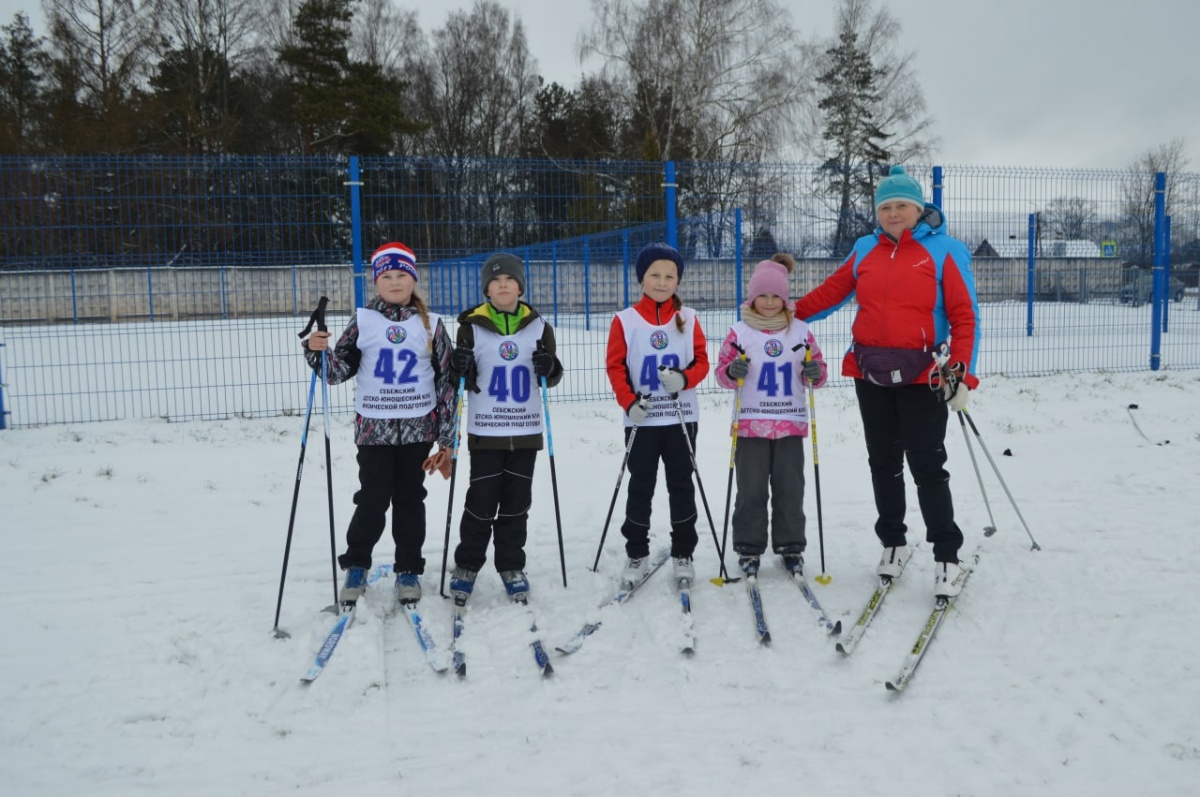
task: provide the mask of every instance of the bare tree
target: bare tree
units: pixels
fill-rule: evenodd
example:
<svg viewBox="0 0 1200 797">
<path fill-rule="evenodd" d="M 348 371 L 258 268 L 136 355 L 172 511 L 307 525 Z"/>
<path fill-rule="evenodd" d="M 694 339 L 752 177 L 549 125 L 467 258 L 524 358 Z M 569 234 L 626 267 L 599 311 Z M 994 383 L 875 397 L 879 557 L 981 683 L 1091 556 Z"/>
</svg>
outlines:
<svg viewBox="0 0 1200 797">
<path fill-rule="evenodd" d="M 486 156 L 517 157 L 522 151 L 523 137 L 532 119 L 534 98 L 539 85 L 535 62 L 529 53 L 522 22 L 511 19 L 508 11 L 492 0 L 477 0 L 470 12 L 452 12 L 443 28 L 433 32 L 431 45 L 423 42 L 410 53 L 407 70 L 413 82 L 414 99 L 420 120 L 429 125 L 424 142 L 426 153 L 452 157 Z"/>
<path fill-rule="evenodd" d="M 165 134 L 186 149 L 196 148 L 208 152 L 225 150 L 231 133 L 237 122 L 232 107 L 232 79 L 239 62 L 248 60 L 260 19 L 253 4 L 247 0 L 153 0 L 154 20 L 158 31 L 159 65 L 153 81 L 163 107 L 158 109 Z"/>
<path fill-rule="evenodd" d="M 1095 201 L 1080 197 L 1058 197 L 1048 203 L 1047 209 L 1042 215 L 1042 223 L 1048 226 L 1048 230 L 1056 239 L 1069 240 L 1079 240 L 1089 238 L 1089 233 L 1098 220 L 1098 213 Z"/>
<path fill-rule="evenodd" d="M 810 88 L 807 80 L 806 49 L 800 46 L 786 10 L 773 0 L 592 0 L 593 24 L 577 39 L 581 61 L 594 56 L 602 59 L 601 77 L 620 89 L 638 117 L 647 120 L 662 160 L 685 157 L 700 160 L 756 159 L 777 152 L 792 139 L 795 119 Z"/>
<path fill-rule="evenodd" d="M 1128 260 L 1137 265 L 1145 267 L 1152 264 L 1156 198 L 1155 175 L 1161 172 L 1166 173 L 1165 211 L 1168 216 L 1174 212 L 1176 201 L 1176 181 L 1172 180 L 1172 176 L 1184 172 L 1189 163 L 1186 153 L 1185 139 L 1178 137 L 1146 151 L 1129 164 L 1129 174 L 1122 180 L 1122 211 L 1128 240 L 1127 249 L 1133 249 Z"/>
<path fill-rule="evenodd" d="M 133 0 L 43 0 L 43 11 L 49 27 L 49 46 L 57 104 L 55 124 L 63 134 L 76 137 L 66 145 L 72 147 L 127 149 L 134 146 L 138 127 L 133 99 L 134 91 L 145 87 L 152 63 L 154 35 L 150 3 Z"/>
<path fill-rule="evenodd" d="M 418 24 L 416 11 L 396 9 L 392 0 L 359 0 L 358 8 L 352 22 L 350 52 L 352 59 L 377 67 L 387 76 L 400 77 L 407 55 L 424 36 Z"/>
</svg>

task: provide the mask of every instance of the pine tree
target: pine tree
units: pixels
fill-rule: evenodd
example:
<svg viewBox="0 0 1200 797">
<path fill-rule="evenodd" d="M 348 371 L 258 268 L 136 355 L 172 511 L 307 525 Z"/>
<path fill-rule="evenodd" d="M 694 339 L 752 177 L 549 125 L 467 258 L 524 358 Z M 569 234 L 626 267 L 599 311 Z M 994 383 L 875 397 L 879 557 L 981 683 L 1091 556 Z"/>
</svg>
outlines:
<svg viewBox="0 0 1200 797">
<path fill-rule="evenodd" d="M 833 242 L 834 255 L 844 257 L 857 237 L 873 229 L 873 192 L 877 176 L 885 169 L 890 155 L 884 145 L 891 136 L 876 125 L 874 118 L 880 99 L 877 86 L 883 71 L 873 66 L 870 54 L 857 46 L 857 34 L 846 24 L 839 35 L 839 44 L 827 51 L 830 61 L 828 69 L 816 79 L 825 90 L 817 107 L 826 115 L 823 136 L 828 145 L 827 156 L 821 168 L 827 177 L 830 194 L 837 199 L 838 220 Z"/>
</svg>

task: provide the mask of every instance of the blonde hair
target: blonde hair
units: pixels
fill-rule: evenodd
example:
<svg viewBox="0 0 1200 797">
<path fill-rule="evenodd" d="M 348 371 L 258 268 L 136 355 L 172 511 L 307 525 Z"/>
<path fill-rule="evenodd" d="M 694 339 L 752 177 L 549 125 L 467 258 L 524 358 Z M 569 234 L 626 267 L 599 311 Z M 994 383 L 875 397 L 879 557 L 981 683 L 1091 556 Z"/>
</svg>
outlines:
<svg viewBox="0 0 1200 797">
<path fill-rule="evenodd" d="M 430 352 L 432 352 L 434 339 L 433 331 L 430 326 L 428 307 L 423 300 L 417 293 L 414 286 L 414 290 L 411 295 L 409 304 L 416 308 L 421 317 L 423 324 L 428 335 L 428 347 Z"/>
</svg>

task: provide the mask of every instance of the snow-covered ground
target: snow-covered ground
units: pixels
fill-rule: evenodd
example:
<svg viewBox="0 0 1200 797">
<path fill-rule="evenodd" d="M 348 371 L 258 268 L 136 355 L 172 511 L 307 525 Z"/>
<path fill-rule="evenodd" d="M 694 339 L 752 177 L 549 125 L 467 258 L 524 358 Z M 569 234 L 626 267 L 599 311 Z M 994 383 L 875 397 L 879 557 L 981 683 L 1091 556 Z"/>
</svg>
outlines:
<svg viewBox="0 0 1200 797">
<path fill-rule="evenodd" d="M 280 625 L 292 634 L 282 641 L 271 634 L 301 431 L 298 417 L 180 424 L 148 420 L 0 431 L 0 596 L 8 617 L 0 658 L 0 778 L 4 795 L 57 795 L 693 795 L 1194 795 L 1200 778 L 1197 575 L 1200 456 L 1200 372 L 1146 372 L 987 379 L 972 400 L 972 417 L 1043 550 L 1033 553 L 1028 537 L 972 434 L 999 533 L 984 540 L 989 517 L 957 422 L 948 441 L 959 522 L 968 535 L 967 553 L 983 542 L 981 562 L 907 693 L 885 691 L 931 606 L 930 552 L 924 544 L 852 658 L 843 659 L 773 560 L 760 579 L 774 644 L 758 647 L 743 585 L 714 586 L 718 560 L 707 524 L 702 525 L 694 603 L 698 650 L 691 660 L 679 655 L 680 613 L 668 579 L 659 574 L 625 607 L 598 613 L 624 558 L 619 531 L 623 494 L 596 574 L 590 571 L 622 457 L 618 409 L 610 403 L 552 405 L 569 589 L 562 586 L 548 462 L 540 459 L 528 551 L 533 598 L 548 647 L 566 640 L 585 619 L 601 616 L 605 625 L 547 681 L 534 668 L 524 614 L 508 604 L 490 564 L 479 581 L 463 644 L 471 663 L 465 681 L 429 670 L 402 615 L 389 613 L 386 589 L 369 594 L 323 677 L 307 688 L 297 682 L 333 618 L 321 611 L 333 598 L 321 414 L 315 412 Z M 830 614 L 850 625 L 871 591 L 877 550 L 864 446 L 852 391 L 833 387 L 817 395 L 827 586 L 813 585 Z M 717 534 L 721 533 L 728 465 L 728 396 L 705 396 L 698 455 Z M 449 483 L 430 480 L 425 613 L 440 643 L 450 637 L 450 603 L 437 596 Z M 340 416 L 331 430 L 337 547 L 350 513 L 356 475 L 349 416 Z M 810 456 L 808 571 L 821 570 Z M 655 541 L 666 544 L 665 500 L 656 512 Z M 923 536 L 914 498 L 909 515 L 915 541 Z M 386 540 L 375 549 L 380 562 L 390 561 Z"/>
</svg>

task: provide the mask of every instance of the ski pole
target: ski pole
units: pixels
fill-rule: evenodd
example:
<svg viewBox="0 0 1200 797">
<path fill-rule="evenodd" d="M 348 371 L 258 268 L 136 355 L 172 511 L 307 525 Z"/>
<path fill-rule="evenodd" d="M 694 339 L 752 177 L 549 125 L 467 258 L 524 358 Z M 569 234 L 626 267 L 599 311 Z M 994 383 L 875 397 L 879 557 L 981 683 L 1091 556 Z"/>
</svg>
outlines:
<svg viewBox="0 0 1200 797">
<path fill-rule="evenodd" d="M 630 431 L 616 484 L 604 524 L 592 571 L 596 573 L 607 533 L 631 452 L 637 434 L 638 426 L 634 425 Z M 640 394 L 637 400 L 641 400 Z"/>
<path fill-rule="evenodd" d="M 443 598 L 448 598 L 445 592 L 445 583 L 447 568 L 453 506 L 453 498 L 455 488 L 460 440 L 460 429 L 466 383 L 466 376 L 460 376 L 456 399 L 455 422 L 455 431 L 451 462 L 451 472 L 445 530 L 445 538 L 441 573 L 440 592 Z"/>
<path fill-rule="evenodd" d="M 984 537 L 991 537 L 997 530 L 994 518 L 990 504 L 970 438 L 967 429 L 967 425 L 963 417 L 963 413 L 956 413 L 959 417 L 960 424 L 973 467 L 989 517 L 990 525 L 984 528 Z"/>
<path fill-rule="evenodd" d="M 295 520 L 308 435 L 308 428 L 313 407 L 317 375 L 314 369 L 310 383 L 300 448 L 299 461 L 297 467 L 291 508 L 288 525 L 287 532 L 273 631 L 278 638 L 286 638 L 288 634 L 278 628 L 287 569 L 289 558 Z"/>
<path fill-rule="evenodd" d="M 744 376 L 737 379 L 731 426 L 731 446 L 724 518 L 720 549 L 720 557 L 723 566 L 727 542 L 730 516 L 732 489 L 734 477 L 739 427 L 742 389 L 744 384 Z M 739 352 L 738 359 L 745 360 L 745 350 L 733 342 L 732 347 Z M 720 577 L 712 580 L 719 585 L 725 582 Z M 730 579 L 735 581 L 740 579 Z"/>
<path fill-rule="evenodd" d="M 327 350 L 323 350 L 321 359 L 322 375 L 321 379 L 326 472 L 331 560 L 331 566 L 334 601 L 333 606 L 338 607 L 338 587 L 333 490 L 331 458 L 329 393 L 327 366 L 328 361 Z M 318 323 L 319 331 L 325 331 L 323 318 Z"/>
<path fill-rule="evenodd" d="M 821 563 L 821 573 L 814 579 L 825 586 L 831 582 L 831 576 L 825 572 L 825 559 L 823 533 L 823 517 L 820 484 L 815 405 L 815 386 L 811 383 L 807 386 L 809 409 L 809 421 L 811 442 L 813 453 L 813 464 L 818 523 L 819 548 Z M 805 342 L 805 363 L 810 362 L 812 358 L 811 346 Z"/>
<path fill-rule="evenodd" d="M 971 416 L 965 407 L 959 413 L 967 418 L 966 419 L 977 439 L 986 457 L 991 465 L 1007 496 L 1023 526 L 1032 544 L 1031 550 L 1042 550 L 1034 538 L 1012 494 L 1002 476 L 1000 471 L 987 448 Z"/>
<path fill-rule="evenodd" d="M 547 438 L 548 453 L 552 483 L 552 490 L 561 566 L 564 588 L 567 588 L 567 579 L 560 507 L 557 483 L 553 439 L 549 407 L 547 378 L 543 375 L 540 380 Z M 542 348 L 540 340 L 537 347 Z"/>
<path fill-rule="evenodd" d="M 721 545 L 718 539 L 713 520 L 702 482 L 691 437 L 688 432 L 681 402 L 677 394 L 672 394 L 672 399 L 688 449 L 689 455 L 702 501 L 709 524 L 715 546 L 719 557 L 722 557 L 720 562 L 719 577 L 727 582 L 731 580 L 728 576 L 723 559 Z"/>
<path fill-rule="evenodd" d="M 278 638 L 288 637 L 287 633 L 279 629 L 279 620 L 292 539 L 307 443 L 308 433 L 314 401 L 317 374 L 314 369 L 311 376 L 307 399 L 300 449 L 287 532 L 273 631 Z M 327 297 L 321 297 L 317 308 L 310 317 L 307 325 L 298 335 L 302 339 L 309 334 L 320 313 L 321 318 L 328 301 Z"/>
</svg>

